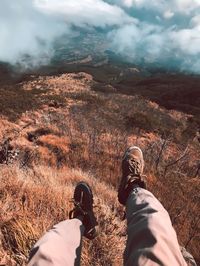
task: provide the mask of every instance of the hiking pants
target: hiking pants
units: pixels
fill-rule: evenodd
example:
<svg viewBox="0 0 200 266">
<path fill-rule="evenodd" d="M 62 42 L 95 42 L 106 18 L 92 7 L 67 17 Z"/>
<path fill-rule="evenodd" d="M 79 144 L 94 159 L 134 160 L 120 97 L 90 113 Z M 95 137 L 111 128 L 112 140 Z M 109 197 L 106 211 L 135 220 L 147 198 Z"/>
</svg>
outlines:
<svg viewBox="0 0 200 266">
<path fill-rule="evenodd" d="M 128 237 L 126 247 L 124 254 L 124 265 L 130 266 L 141 265 L 149 266 L 154 265 L 183 266 L 187 265 L 183 257 L 178 243 L 177 236 L 174 229 L 173 229 L 169 215 L 160 202 L 155 198 L 153 194 L 146 190 L 141 188 L 135 188 L 129 196 L 126 206 L 127 223 Z"/>
<path fill-rule="evenodd" d="M 140 188 L 135 188 L 129 196 L 126 206 L 127 220 L 127 229 L 128 237 L 126 247 L 124 254 L 124 265 L 131 266 L 144 265 L 148 266 L 153 265 L 183 266 L 187 265 L 182 256 L 175 231 L 172 226 L 170 218 L 167 212 L 158 200 L 147 190 Z M 30 253 L 30 260 L 28 266 L 67 266 L 80 265 L 81 244 L 84 228 L 81 221 L 77 219 L 73 219 L 62 222 L 55 226 L 38 241 Z"/>
<path fill-rule="evenodd" d="M 60 223 L 56 225 L 41 238 L 35 245 L 31 251 L 28 266 L 69 266 L 76 265 L 76 266 L 80 265 L 82 236 L 84 232 L 84 227 L 82 223 L 79 219 L 73 219 L 71 220 L 67 220 Z"/>
</svg>

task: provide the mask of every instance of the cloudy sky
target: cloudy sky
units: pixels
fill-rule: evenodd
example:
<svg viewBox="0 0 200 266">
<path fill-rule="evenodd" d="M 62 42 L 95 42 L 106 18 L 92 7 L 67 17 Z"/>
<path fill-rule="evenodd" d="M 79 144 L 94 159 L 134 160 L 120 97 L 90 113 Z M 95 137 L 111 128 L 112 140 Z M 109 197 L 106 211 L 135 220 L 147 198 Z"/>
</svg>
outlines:
<svg viewBox="0 0 200 266">
<path fill-rule="evenodd" d="M 136 63 L 160 63 L 162 67 L 176 66 L 177 69 L 196 73 L 200 73 L 200 0 L 194 0 L 100 0 L 5 0 L 1 0 L 0 19 L 0 61 L 8 62 L 14 64 L 20 61 L 26 55 L 30 55 L 37 64 L 43 63 L 43 58 L 51 57 L 54 53 L 52 43 L 64 34 L 70 37 L 73 36 L 73 26 L 86 29 L 89 28 L 101 28 L 106 30 L 105 37 L 111 50 L 122 55 L 130 61 Z"/>
</svg>

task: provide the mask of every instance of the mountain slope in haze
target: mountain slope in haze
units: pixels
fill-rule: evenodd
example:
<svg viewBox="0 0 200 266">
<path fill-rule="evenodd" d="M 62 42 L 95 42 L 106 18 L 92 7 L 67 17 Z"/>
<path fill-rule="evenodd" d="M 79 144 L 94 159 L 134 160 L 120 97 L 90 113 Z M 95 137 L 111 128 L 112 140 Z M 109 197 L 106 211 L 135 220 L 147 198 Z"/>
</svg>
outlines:
<svg viewBox="0 0 200 266">
<path fill-rule="evenodd" d="M 30 76 L 18 79 L 13 82 L 2 81 L 0 87 L 0 144 L 0 194 L 1 200 L 0 205 L 1 211 L 0 238 L 1 242 L 0 257 L 0 263 L 4 265 L 25 265 L 30 248 L 44 232 L 54 224 L 67 218 L 72 205 L 70 201 L 75 184 L 81 180 L 87 181 L 93 188 L 95 197 L 95 210 L 99 223 L 99 235 L 92 243 L 84 239 L 82 259 L 82 265 L 121 265 L 123 252 L 126 239 L 125 235 L 126 226 L 123 220 L 123 209 L 117 201 L 117 187 L 119 182 L 121 158 L 126 147 L 134 143 L 143 149 L 146 163 L 145 173 L 148 177 L 148 187 L 158 198 L 169 212 L 180 242 L 184 246 L 193 254 L 196 260 L 200 263 L 199 252 L 199 223 L 200 219 L 199 200 L 199 175 L 200 163 L 199 158 L 200 150 L 198 126 L 197 122 L 198 114 L 191 112 L 182 112 L 175 110 L 168 110 L 159 105 L 159 101 L 151 101 L 148 94 L 143 95 L 141 87 L 153 84 L 159 89 L 159 84 L 147 77 L 136 82 L 140 88 L 136 93 L 133 84 L 137 78 L 125 79 L 126 72 L 118 75 L 109 72 L 110 79 L 107 78 L 108 72 L 99 81 L 95 76 L 98 72 L 95 68 L 92 75 L 81 72 L 47 76 Z M 160 77 L 162 83 L 164 79 Z"/>
</svg>

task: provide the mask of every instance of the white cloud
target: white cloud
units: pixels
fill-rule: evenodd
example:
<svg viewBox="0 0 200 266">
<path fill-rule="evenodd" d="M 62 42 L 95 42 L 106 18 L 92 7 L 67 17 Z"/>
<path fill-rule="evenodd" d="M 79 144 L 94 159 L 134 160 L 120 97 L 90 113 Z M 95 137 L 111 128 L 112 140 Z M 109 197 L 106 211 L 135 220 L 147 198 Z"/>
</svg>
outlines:
<svg viewBox="0 0 200 266">
<path fill-rule="evenodd" d="M 134 1 L 135 0 L 123 0 L 123 2 L 124 6 L 131 7 L 133 5 Z"/>
<path fill-rule="evenodd" d="M 131 22 L 133 19 L 125 13 L 123 9 L 118 6 L 109 4 L 101 0 L 84 0 L 80 1 L 68 0 L 47 0 L 43 1 L 39 0 L 35 0 L 36 7 L 41 11 L 45 13 L 50 14 L 57 17 L 61 16 L 62 19 L 68 23 L 80 26 L 88 25 L 98 27 L 103 27 L 107 26 L 120 25 L 126 23 Z"/>
<path fill-rule="evenodd" d="M 172 10 L 168 10 L 164 12 L 163 17 L 166 19 L 170 19 L 174 16 L 174 12 L 170 11 Z"/>
<path fill-rule="evenodd" d="M 184 55 L 189 56 L 187 55 L 192 56 L 199 55 L 200 58 L 200 27 L 195 27 L 197 28 L 189 29 L 184 29 L 176 32 L 171 32 L 170 38 L 174 44 L 174 45 L 177 50 L 179 49 L 180 53 L 184 56 Z"/>
<path fill-rule="evenodd" d="M 178 11 L 189 15 L 191 12 L 198 8 L 200 8 L 200 1 L 198 0 L 171 0 L 172 4 L 174 4 L 174 6 L 177 10 Z"/>
<path fill-rule="evenodd" d="M 200 15 L 197 15 L 195 16 L 191 19 L 190 24 L 191 27 L 195 27 L 200 26 Z"/>
<path fill-rule="evenodd" d="M 32 62 L 36 64 L 51 57 L 53 50 L 53 42 L 63 34 L 67 35 L 70 39 L 73 33 L 73 25 L 85 29 L 92 27 L 106 29 L 109 33 L 105 33 L 104 38 L 107 42 L 110 49 L 123 55 L 134 62 L 160 62 L 163 67 L 169 68 L 171 61 L 177 60 L 177 68 L 184 69 L 190 65 L 189 68 L 200 72 L 199 62 L 200 58 L 200 0 L 107 0 L 9 0 L 1 0 L 0 19 L 0 60 L 15 63 L 20 60 L 26 55 L 30 55 L 34 60 Z"/>
<path fill-rule="evenodd" d="M 53 20 L 49 16 L 45 16 L 41 14 L 41 13 L 34 9 L 32 1 L 21 0 L 19 1 L 1 0 L 0 19 L 0 36 L 1 40 L 0 45 L 0 61 L 6 61 L 11 63 L 15 63 L 21 58 L 25 55 L 29 55 L 33 56 L 36 63 L 48 60 L 51 56 L 51 41 L 58 37 L 63 33 L 69 31 L 68 27 L 59 21 Z"/>
</svg>

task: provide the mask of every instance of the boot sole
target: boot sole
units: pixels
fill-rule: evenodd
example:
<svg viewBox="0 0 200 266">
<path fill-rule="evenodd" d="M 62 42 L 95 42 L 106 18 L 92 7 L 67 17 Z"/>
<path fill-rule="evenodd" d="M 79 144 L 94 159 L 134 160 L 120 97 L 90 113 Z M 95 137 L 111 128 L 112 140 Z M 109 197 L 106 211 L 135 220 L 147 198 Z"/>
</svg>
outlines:
<svg viewBox="0 0 200 266">
<path fill-rule="evenodd" d="M 79 182 L 76 186 L 74 193 L 74 198 L 75 202 L 79 203 L 84 211 L 92 211 L 93 205 L 93 194 L 91 189 L 89 185 L 85 182 Z"/>
</svg>

